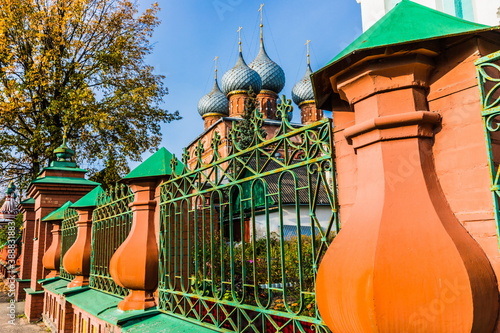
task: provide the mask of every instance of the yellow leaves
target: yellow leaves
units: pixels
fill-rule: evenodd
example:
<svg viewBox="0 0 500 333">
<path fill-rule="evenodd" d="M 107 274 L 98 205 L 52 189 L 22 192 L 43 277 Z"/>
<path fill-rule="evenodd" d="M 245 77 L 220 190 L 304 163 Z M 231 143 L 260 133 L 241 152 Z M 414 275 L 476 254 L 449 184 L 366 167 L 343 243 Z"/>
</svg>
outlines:
<svg viewBox="0 0 500 333">
<path fill-rule="evenodd" d="M 120 0 L 51 0 L 47 1 L 29 0 L 0 0 L 0 127 L 7 125 L 16 130 L 5 135 L 12 142 L 18 142 L 28 146 L 33 155 L 19 155 L 19 160 L 43 162 L 49 158 L 53 147 L 60 144 L 61 129 L 65 126 L 71 129 L 69 138 L 79 144 L 80 156 L 91 162 L 104 156 L 111 145 L 116 153 L 123 157 L 136 158 L 144 151 L 158 144 L 160 123 L 178 118 L 158 106 L 167 91 L 161 83 L 162 77 L 154 74 L 152 68 L 145 65 L 144 57 L 151 52 L 150 34 L 158 23 L 156 14 L 159 9 L 158 4 L 154 4 L 142 14 L 138 14 L 136 2 Z"/>
</svg>

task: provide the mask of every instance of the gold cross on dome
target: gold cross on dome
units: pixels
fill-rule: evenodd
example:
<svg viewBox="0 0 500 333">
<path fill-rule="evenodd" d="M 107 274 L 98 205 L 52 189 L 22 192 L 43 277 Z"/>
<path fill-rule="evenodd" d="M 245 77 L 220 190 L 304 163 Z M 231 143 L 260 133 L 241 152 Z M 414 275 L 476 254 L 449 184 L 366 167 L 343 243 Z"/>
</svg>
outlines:
<svg viewBox="0 0 500 333">
<path fill-rule="evenodd" d="M 214 62 L 214 67 L 215 75 L 217 75 L 218 67 L 218 58 L 220 57 L 216 56 L 215 55 Z"/>
<path fill-rule="evenodd" d="M 307 59 L 307 63 L 310 64 L 310 52 L 309 45 L 311 41 L 312 40 L 307 40 L 305 44 L 306 46 L 307 51 L 306 55 Z"/>
</svg>

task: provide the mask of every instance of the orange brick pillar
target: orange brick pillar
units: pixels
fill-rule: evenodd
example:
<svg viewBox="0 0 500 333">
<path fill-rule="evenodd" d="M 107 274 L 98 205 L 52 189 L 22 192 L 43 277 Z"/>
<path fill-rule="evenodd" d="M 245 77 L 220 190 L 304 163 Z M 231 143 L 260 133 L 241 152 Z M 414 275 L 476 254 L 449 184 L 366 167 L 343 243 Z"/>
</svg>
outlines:
<svg viewBox="0 0 500 333">
<path fill-rule="evenodd" d="M 28 288 L 30 284 L 32 262 L 35 216 L 34 209 L 35 201 L 31 198 L 20 203 L 21 211 L 23 215 L 22 247 L 21 249 L 19 278 L 16 282 L 16 293 L 15 297 L 16 301 L 22 301 L 25 299 L 26 295 L 24 288 Z"/>
<path fill-rule="evenodd" d="M 317 279 L 317 301 L 321 315 L 332 331 L 337 333 L 392 332 L 419 333 L 488 333 L 493 331 L 498 311 L 498 292 L 496 279 L 485 253 L 459 222 L 451 210 L 440 186 L 434 167 L 432 148 L 435 130 L 442 120 L 438 113 L 428 111 L 426 98 L 429 74 L 433 67 L 432 61 L 425 56 L 413 54 L 381 58 L 348 68 L 333 81 L 341 96 L 352 105 L 355 113 L 355 125 L 345 129 L 344 134 L 355 150 L 358 171 L 356 199 L 349 216 L 338 236 L 333 241 L 321 263 Z M 415 168 L 410 172 L 401 172 L 398 161 L 402 158 L 410 158 Z M 394 177 L 404 177 L 404 181 L 394 182 Z"/>
<path fill-rule="evenodd" d="M 90 191 L 99 184 L 83 178 L 87 171 L 77 167 L 75 163 L 71 161 L 74 152 L 66 146 L 65 140 L 62 145 L 55 150 L 57 160 L 52 162 L 48 167 L 44 168 L 38 177 L 31 182 L 27 192 L 28 196 L 35 200 L 35 208 L 34 215 L 35 221 L 33 249 L 32 254 L 31 279 L 29 288 L 26 288 L 26 294 L 25 313 L 29 321 L 36 321 L 40 319 L 43 311 L 43 289 L 38 280 L 43 279 L 49 272 L 43 267 L 42 259 L 52 241 L 52 234 L 48 223 L 42 222 L 42 219 L 68 201 L 75 202 Z"/>
<path fill-rule="evenodd" d="M 110 272 L 115 282 L 121 286 L 130 289 L 130 294 L 125 299 L 118 304 L 118 308 L 123 311 L 132 310 L 141 310 L 150 308 L 156 305 L 153 293 L 156 290 L 158 282 L 158 249 L 157 240 L 155 232 L 155 209 L 157 205 L 155 198 L 156 187 L 160 184 L 155 180 L 134 179 L 130 181 L 129 185 L 134 193 L 134 200 L 130 205 L 133 212 L 133 220 L 131 230 L 127 238 L 115 252 L 110 261 Z"/>
</svg>

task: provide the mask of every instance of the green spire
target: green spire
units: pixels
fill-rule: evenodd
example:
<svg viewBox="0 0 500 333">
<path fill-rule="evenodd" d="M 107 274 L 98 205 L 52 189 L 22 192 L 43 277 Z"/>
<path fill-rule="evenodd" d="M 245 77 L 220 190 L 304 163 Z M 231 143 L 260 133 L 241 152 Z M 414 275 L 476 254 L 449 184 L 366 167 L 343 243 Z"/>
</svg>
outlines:
<svg viewBox="0 0 500 333">
<path fill-rule="evenodd" d="M 73 160 L 73 156 L 75 155 L 75 151 L 69 148 L 67 144 L 67 139 L 66 128 L 64 131 L 63 140 L 62 144 L 54 150 L 55 156 L 56 154 L 57 159 L 56 161 L 52 161 L 50 165 L 52 167 L 57 167 L 76 168 L 76 164 Z"/>
<path fill-rule="evenodd" d="M 54 151 L 57 157 L 57 161 L 62 161 L 66 162 L 71 160 L 75 153 L 74 150 L 70 149 L 67 145 L 67 140 L 66 129 L 65 132 L 63 136 L 63 143 L 57 148 Z"/>
</svg>

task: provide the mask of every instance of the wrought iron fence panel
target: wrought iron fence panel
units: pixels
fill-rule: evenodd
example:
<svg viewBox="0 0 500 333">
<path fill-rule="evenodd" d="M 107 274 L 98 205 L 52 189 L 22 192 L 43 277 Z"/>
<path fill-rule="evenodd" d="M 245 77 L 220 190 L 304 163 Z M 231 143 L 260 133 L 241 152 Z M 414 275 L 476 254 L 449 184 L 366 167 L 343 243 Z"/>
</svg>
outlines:
<svg viewBox="0 0 500 333">
<path fill-rule="evenodd" d="M 331 241 L 339 230 L 335 190 L 331 120 L 326 119 L 300 128 L 289 123 L 288 114 L 291 110 L 290 102 L 283 98 L 278 111 L 282 121 L 275 137 L 266 140 L 260 129 L 263 121 L 257 109 L 252 120 L 253 134 L 252 140 L 243 140 L 242 123 L 235 122 L 231 131 L 232 148 L 229 156 L 223 158 L 217 153 L 221 139 L 216 131 L 211 145 L 215 155 L 208 164 L 202 160 L 204 149 L 200 143 L 195 150 L 196 164 L 194 171 L 186 169 L 161 185 L 160 216 L 160 246 L 159 310 L 221 331 L 236 332 L 329 332 L 317 310 L 315 296 L 315 280 L 320 261 Z M 186 166 L 191 156 L 185 151 L 183 161 Z M 239 144 L 251 141 L 252 146 L 246 147 Z"/>
<path fill-rule="evenodd" d="M 109 262 L 114 253 L 127 237 L 130 231 L 132 224 L 132 212 L 129 205 L 133 200 L 133 194 L 129 188 L 123 184 L 119 184 L 114 188 L 110 189 L 98 197 L 97 201 L 97 205 L 93 213 L 91 265 L 90 280 L 90 287 L 104 292 L 123 297 L 128 294 L 128 290 L 116 284 L 111 277 L 109 270 Z"/>
<path fill-rule="evenodd" d="M 491 182 L 491 188 L 495 212 L 495 216 L 497 227 L 497 234 L 499 233 L 500 219 L 500 150 L 500 57 L 500 51 L 499 51 L 475 61 L 478 80 L 481 96 L 482 112 L 489 162 Z"/>
<path fill-rule="evenodd" d="M 76 210 L 72 209 L 66 209 L 64 213 L 64 219 L 61 226 L 61 243 L 60 266 L 60 277 L 70 280 L 74 280 L 74 275 L 69 274 L 63 267 L 63 258 L 66 253 L 76 240 L 78 227 L 76 223 L 78 220 L 78 214 Z"/>
</svg>

